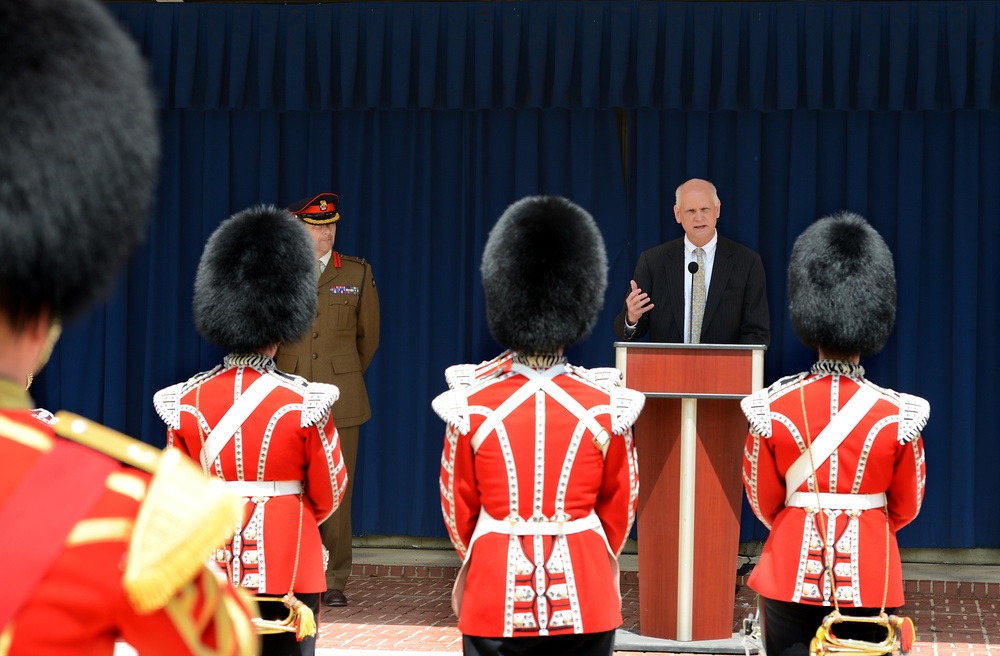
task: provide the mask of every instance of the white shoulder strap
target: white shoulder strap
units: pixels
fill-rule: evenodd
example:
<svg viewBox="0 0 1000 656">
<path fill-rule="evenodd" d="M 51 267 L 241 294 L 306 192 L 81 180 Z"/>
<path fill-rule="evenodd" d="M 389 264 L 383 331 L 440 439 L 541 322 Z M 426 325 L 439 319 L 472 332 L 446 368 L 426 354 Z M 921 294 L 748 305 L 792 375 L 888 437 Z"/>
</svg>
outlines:
<svg viewBox="0 0 1000 656">
<path fill-rule="evenodd" d="M 812 442 L 813 461 L 817 467 L 825 462 L 871 409 L 880 397 L 880 393 L 868 385 L 862 383 L 859 389 L 817 437 Z M 785 474 L 786 490 L 786 501 L 812 473 L 812 464 L 810 460 L 810 449 L 806 448 Z"/>
<path fill-rule="evenodd" d="M 201 462 L 203 470 L 207 473 L 216 458 L 238 429 L 266 396 L 280 384 L 277 378 L 268 374 L 264 374 L 254 381 L 225 414 L 216 426 L 210 433 L 203 446 L 201 454 Z"/>
<path fill-rule="evenodd" d="M 477 452 L 480 445 L 505 418 L 515 409 L 534 394 L 541 386 L 541 381 L 537 379 L 529 379 L 494 410 L 483 422 L 472 437 L 470 442 L 473 452 Z"/>
<path fill-rule="evenodd" d="M 604 440 L 596 444 L 605 457 L 610 439 L 606 437 L 605 431 L 598 421 L 577 400 L 551 380 L 545 380 L 542 389 L 552 398 L 580 420 L 591 433 L 591 438 L 600 438 L 602 433 L 605 433 Z"/>
</svg>

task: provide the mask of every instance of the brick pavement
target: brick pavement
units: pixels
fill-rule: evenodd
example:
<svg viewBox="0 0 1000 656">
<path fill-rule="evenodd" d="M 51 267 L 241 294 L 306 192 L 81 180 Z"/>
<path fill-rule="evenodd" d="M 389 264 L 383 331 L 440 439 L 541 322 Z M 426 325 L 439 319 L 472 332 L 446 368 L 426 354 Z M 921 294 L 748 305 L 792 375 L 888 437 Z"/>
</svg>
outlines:
<svg viewBox="0 0 1000 656">
<path fill-rule="evenodd" d="M 345 608 L 323 608 L 320 620 L 319 653 L 351 656 L 351 652 L 431 652 L 449 654 L 461 654 L 461 636 L 450 608 L 450 591 L 456 567 L 356 565 L 346 591 L 352 604 Z M 915 656 L 1000 656 L 1000 582 L 982 583 L 906 580 L 907 604 L 905 611 L 916 623 L 918 639 L 911 654 Z M 624 628 L 638 632 L 638 581 L 636 572 L 623 572 L 622 584 Z M 755 601 L 754 593 L 742 585 L 734 609 L 734 632 Z M 639 652 L 616 652 L 620 656 L 636 656 Z"/>
</svg>

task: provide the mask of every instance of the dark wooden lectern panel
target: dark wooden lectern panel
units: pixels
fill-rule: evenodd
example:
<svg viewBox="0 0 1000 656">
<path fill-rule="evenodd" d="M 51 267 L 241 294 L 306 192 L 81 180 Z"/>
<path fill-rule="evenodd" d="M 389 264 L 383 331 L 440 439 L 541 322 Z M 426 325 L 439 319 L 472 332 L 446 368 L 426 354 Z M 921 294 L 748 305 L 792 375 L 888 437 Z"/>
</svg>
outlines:
<svg viewBox="0 0 1000 656">
<path fill-rule="evenodd" d="M 695 540 L 691 640 L 729 639 L 732 635 L 732 609 L 734 601 L 742 494 L 741 468 L 746 422 L 737 401 L 729 399 L 698 399 L 697 404 L 698 433 L 695 481 Z M 639 464 L 640 487 L 638 517 L 638 555 L 640 579 L 640 634 L 647 636 L 677 640 L 678 552 L 681 400 L 672 398 L 647 398 L 646 405 L 635 427 Z"/>
<path fill-rule="evenodd" d="M 630 348 L 627 353 L 626 364 L 627 387 L 649 394 L 682 394 L 687 397 L 695 397 L 703 394 L 712 395 L 747 395 L 752 393 L 752 360 L 747 350 L 738 349 L 682 348 L 669 349 L 670 357 L 664 357 L 664 350 L 652 348 Z"/>
</svg>

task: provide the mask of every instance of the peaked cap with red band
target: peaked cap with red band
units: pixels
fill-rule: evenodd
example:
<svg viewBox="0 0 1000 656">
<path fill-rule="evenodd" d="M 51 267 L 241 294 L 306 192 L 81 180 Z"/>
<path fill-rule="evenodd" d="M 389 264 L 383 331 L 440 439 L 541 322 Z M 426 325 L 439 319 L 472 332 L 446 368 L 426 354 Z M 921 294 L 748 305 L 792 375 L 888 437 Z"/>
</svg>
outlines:
<svg viewBox="0 0 1000 656">
<path fill-rule="evenodd" d="M 306 223 L 312 225 L 325 225 L 336 223 L 340 218 L 337 208 L 339 197 L 335 194 L 326 192 L 316 196 L 300 200 L 288 207 L 288 211 Z"/>
</svg>

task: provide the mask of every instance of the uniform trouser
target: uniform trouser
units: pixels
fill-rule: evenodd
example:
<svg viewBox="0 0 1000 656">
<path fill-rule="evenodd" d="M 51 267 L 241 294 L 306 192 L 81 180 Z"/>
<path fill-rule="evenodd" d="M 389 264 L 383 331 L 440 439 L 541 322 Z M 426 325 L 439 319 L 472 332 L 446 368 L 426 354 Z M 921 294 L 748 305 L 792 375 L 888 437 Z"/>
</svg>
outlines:
<svg viewBox="0 0 1000 656">
<path fill-rule="evenodd" d="M 352 537 L 351 508 L 352 494 L 355 481 L 355 468 L 357 457 L 360 426 L 351 426 L 343 428 L 337 426 L 340 446 L 348 476 L 347 488 L 340 506 L 320 527 L 323 543 L 329 553 L 329 560 L 326 575 L 328 589 L 344 590 L 352 568 Z"/>
<path fill-rule="evenodd" d="M 763 613 L 763 634 L 766 656 L 807 656 L 809 652 L 809 645 L 825 617 L 834 609 L 830 607 L 774 600 L 760 597 Z M 886 629 L 878 625 L 851 622 L 835 625 L 833 631 L 838 638 L 848 638 L 873 642 L 880 642 L 886 638 Z M 840 606 L 840 610 L 842 615 L 873 616 L 878 614 L 879 609 Z M 887 608 L 886 613 L 891 615 L 898 610 L 894 608 Z"/>
<path fill-rule="evenodd" d="M 261 656 L 314 656 L 316 647 L 316 635 L 308 637 L 299 642 L 293 632 L 274 633 L 262 635 L 262 643 Z M 289 611 L 281 601 L 258 602 L 262 619 L 270 619 L 275 620 L 288 618 Z M 298 593 L 295 597 L 312 609 L 318 623 L 319 619 L 320 593 Z"/>
<path fill-rule="evenodd" d="M 615 630 L 597 633 L 513 638 L 492 638 L 463 635 L 463 655 L 468 656 L 610 656 L 614 650 Z"/>
</svg>

